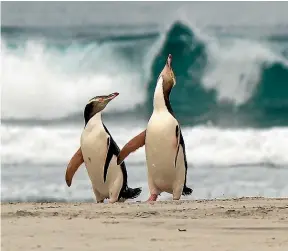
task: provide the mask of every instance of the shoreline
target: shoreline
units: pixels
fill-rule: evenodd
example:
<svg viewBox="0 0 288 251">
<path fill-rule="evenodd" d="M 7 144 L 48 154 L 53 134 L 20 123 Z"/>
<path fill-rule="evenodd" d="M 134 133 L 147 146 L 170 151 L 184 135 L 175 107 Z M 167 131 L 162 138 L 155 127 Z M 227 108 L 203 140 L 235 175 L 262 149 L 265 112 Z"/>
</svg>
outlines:
<svg viewBox="0 0 288 251">
<path fill-rule="evenodd" d="M 288 250 L 288 198 L 277 198 L 247 197 L 232 199 L 195 200 L 165 201 L 158 201 L 153 203 L 139 202 L 129 202 L 110 204 L 84 203 L 60 203 L 56 202 L 22 203 L 7 202 L 1 203 L 2 233 L 2 249 L 15 251 L 36 249 L 43 250 L 111 250 L 115 248 L 119 250 L 180 250 L 199 250 L 203 251 L 214 250 L 220 251 L 253 250 Z"/>
</svg>

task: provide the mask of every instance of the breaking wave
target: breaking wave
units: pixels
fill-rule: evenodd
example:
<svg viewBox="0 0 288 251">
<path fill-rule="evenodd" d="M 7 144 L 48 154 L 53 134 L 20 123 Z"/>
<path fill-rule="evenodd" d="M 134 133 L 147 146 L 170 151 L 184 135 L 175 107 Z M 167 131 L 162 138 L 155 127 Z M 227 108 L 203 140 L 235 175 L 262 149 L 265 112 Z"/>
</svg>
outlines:
<svg viewBox="0 0 288 251">
<path fill-rule="evenodd" d="M 256 126 L 287 125 L 288 100 L 288 61 L 285 52 L 288 48 L 275 49 L 269 41 L 233 36 L 210 35 L 183 22 L 176 21 L 165 31 L 149 27 L 133 32 L 126 28 L 114 30 L 107 28 L 96 27 L 83 31 L 75 28 L 65 32 L 57 29 L 40 30 L 2 27 L 2 38 L 1 42 L 2 66 L 1 77 L 2 81 L 2 120 L 49 120 L 66 119 L 70 117 L 82 119 L 82 112 L 88 98 L 117 91 L 121 94 L 107 108 L 107 113 L 140 113 L 148 117 L 152 109 L 152 100 L 156 80 L 169 52 L 173 55 L 173 66 L 178 83 L 171 93 L 172 105 L 181 123 L 188 125 L 210 123 L 219 125 Z M 281 45 L 285 44 L 281 36 Z"/>
</svg>

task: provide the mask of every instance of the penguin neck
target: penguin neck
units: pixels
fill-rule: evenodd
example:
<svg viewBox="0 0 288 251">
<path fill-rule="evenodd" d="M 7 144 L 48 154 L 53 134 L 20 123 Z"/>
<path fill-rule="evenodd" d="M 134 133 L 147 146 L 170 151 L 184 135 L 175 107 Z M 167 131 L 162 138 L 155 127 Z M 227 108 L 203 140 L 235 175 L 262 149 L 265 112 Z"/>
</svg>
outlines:
<svg viewBox="0 0 288 251">
<path fill-rule="evenodd" d="M 89 120 L 85 122 L 85 127 L 92 125 L 93 125 L 93 126 L 102 124 L 102 112 L 100 112 L 102 111 L 98 112 L 94 115 L 88 119 Z"/>
<path fill-rule="evenodd" d="M 154 111 L 167 111 L 173 114 L 173 112 L 170 103 L 169 94 L 164 95 L 163 84 L 163 79 L 161 75 L 158 80 L 157 85 L 155 89 L 154 96 L 154 100 L 153 104 L 154 108 Z"/>
</svg>

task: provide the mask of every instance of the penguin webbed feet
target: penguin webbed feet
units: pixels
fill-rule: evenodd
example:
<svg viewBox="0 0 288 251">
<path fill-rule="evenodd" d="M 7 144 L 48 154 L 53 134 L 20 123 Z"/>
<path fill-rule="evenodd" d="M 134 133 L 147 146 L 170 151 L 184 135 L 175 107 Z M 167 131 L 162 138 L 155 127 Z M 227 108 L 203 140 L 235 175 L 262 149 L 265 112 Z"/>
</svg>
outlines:
<svg viewBox="0 0 288 251">
<path fill-rule="evenodd" d="M 141 187 L 135 188 L 126 187 L 128 188 L 126 190 L 122 192 L 121 197 L 125 199 L 134 199 L 138 197 L 141 193 L 142 192 L 142 188 Z"/>
<path fill-rule="evenodd" d="M 152 202 L 157 200 L 158 196 L 157 194 L 151 194 L 147 201 L 148 202 Z"/>
<path fill-rule="evenodd" d="M 187 195 L 191 195 L 193 191 L 194 190 L 190 188 L 185 185 L 182 192 L 182 195 L 187 196 Z"/>
</svg>

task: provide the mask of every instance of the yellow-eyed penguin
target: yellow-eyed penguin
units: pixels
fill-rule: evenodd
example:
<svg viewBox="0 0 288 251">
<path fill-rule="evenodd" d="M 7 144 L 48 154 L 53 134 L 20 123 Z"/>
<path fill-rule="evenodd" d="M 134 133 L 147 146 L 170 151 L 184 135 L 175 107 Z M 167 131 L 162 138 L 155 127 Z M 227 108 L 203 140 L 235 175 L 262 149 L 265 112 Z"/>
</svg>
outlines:
<svg viewBox="0 0 288 251">
<path fill-rule="evenodd" d="M 98 203 L 104 202 L 104 199 L 109 199 L 110 203 L 138 197 L 143 189 L 139 188 L 129 188 L 127 182 L 127 173 L 125 164 L 123 161 L 119 166 L 117 163 L 117 157 L 120 151 L 119 148 L 106 127 L 102 121 L 102 111 L 110 101 L 120 94 L 116 92 L 106 96 L 97 96 L 89 100 L 85 108 L 84 112 L 85 126 L 81 136 L 81 146 L 71 159 L 66 170 L 66 182 L 69 187 L 71 186 L 72 178 L 79 167 L 84 161 L 90 179 L 92 183 L 93 190 Z"/>
<path fill-rule="evenodd" d="M 145 145 L 145 149 L 148 173 L 148 182 L 150 193 L 150 197 L 147 201 L 156 201 L 158 196 L 162 192 L 173 194 L 173 200 L 179 200 L 181 195 L 190 195 L 193 190 L 186 186 L 187 168 L 188 168 L 187 164 L 184 141 L 180 127 L 171 107 L 169 97 L 172 88 L 175 86 L 176 82 L 175 76 L 172 67 L 172 55 L 169 54 L 165 65 L 157 80 L 157 85 L 154 93 L 153 112 L 146 129 L 138 135 L 130 140 L 121 150 L 116 163 L 121 164 L 130 153 Z"/>
</svg>

